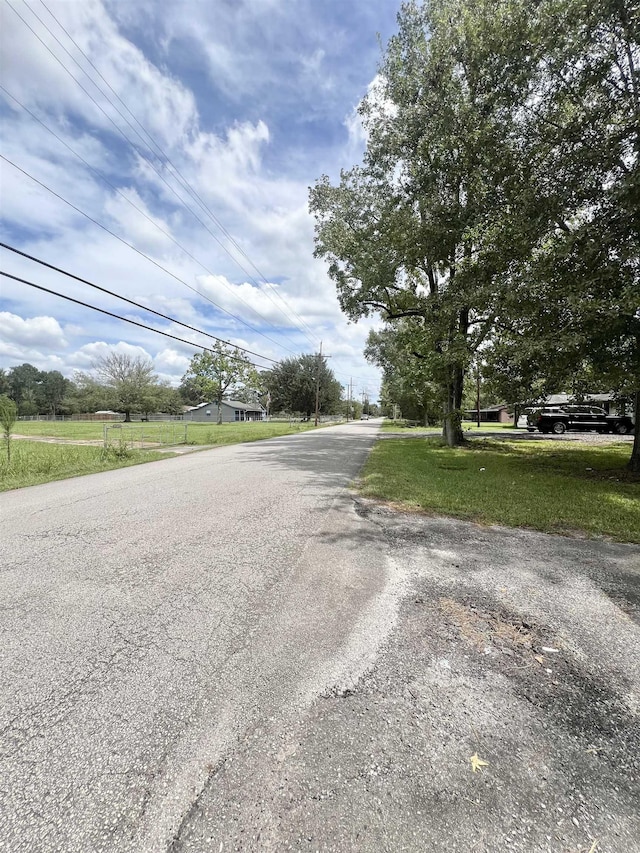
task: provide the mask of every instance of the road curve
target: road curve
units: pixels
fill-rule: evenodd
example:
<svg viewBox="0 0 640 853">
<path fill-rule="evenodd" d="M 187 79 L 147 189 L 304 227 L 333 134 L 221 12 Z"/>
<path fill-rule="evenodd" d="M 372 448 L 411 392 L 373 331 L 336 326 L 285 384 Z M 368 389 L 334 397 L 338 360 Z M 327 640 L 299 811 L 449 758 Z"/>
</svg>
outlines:
<svg viewBox="0 0 640 853">
<path fill-rule="evenodd" d="M 135 467 L 9 492 L 0 496 L 3 539 L 0 581 L 2 676 L 0 683 L 0 849 L 19 851 L 96 851 L 148 853 L 180 850 L 181 839 L 220 767 L 233 758 L 234 745 L 266 727 L 283 732 L 319 694 L 347 689 L 371 663 L 393 620 L 393 606 L 385 596 L 385 569 L 375 527 L 357 515 L 346 488 L 359 471 L 379 430 L 372 422 L 345 425 L 257 443 L 227 447 Z"/>
</svg>

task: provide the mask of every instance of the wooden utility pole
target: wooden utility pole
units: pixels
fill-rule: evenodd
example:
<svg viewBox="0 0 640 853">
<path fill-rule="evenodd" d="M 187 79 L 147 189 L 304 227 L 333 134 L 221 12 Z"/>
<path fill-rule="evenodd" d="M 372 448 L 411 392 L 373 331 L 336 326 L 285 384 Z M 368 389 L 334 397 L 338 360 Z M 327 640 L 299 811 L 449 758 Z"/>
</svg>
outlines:
<svg viewBox="0 0 640 853">
<path fill-rule="evenodd" d="M 318 423 L 319 413 L 319 399 L 320 377 L 320 373 L 322 361 L 322 341 L 320 341 L 320 347 L 319 351 L 316 381 L 315 413 L 315 419 L 314 423 L 317 428 Z"/>
</svg>

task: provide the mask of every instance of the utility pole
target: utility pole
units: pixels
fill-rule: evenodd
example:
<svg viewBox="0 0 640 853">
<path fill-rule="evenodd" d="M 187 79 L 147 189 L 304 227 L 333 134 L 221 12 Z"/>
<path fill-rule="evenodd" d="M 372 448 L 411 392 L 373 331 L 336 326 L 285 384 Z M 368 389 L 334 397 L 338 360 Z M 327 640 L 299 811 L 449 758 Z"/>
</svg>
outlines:
<svg viewBox="0 0 640 853">
<path fill-rule="evenodd" d="M 319 411 L 319 399 L 320 377 L 320 373 L 322 361 L 322 341 L 320 341 L 320 347 L 319 351 L 318 360 L 316 382 L 315 412 L 315 419 L 314 424 L 317 428 L 318 423 Z"/>
</svg>

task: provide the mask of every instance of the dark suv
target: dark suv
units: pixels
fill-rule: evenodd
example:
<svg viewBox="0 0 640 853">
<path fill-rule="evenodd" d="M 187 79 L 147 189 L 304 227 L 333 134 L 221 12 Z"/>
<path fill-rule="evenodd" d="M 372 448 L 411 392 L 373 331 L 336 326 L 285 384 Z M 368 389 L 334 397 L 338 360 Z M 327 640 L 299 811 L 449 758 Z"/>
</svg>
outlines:
<svg viewBox="0 0 640 853">
<path fill-rule="evenodd" d="M 529 413 L 527 417 L 527 430 L 532 432 L 536 429 L 543 433 L 550 433 L 561 434 L 568 430 L 594 430 L 600 433 L 608 433 L 613 432 L 623 435 L 633 431 L 633 422 L 628 416 L 610 415 L 602 408 L 592 406 L 564 405 L 553 407 L 543 407 Z"/>
</svg>

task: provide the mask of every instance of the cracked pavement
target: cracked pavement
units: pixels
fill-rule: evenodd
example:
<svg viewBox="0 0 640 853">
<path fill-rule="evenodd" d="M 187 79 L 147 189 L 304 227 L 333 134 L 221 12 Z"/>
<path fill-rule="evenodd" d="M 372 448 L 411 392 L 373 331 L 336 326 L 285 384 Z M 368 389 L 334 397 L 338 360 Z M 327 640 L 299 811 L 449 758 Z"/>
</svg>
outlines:
<svg viewBox="0 0 640 853">
<path fill-rule="evenodd" d="M 0 850 L 138 853 L 250 850 L 397 851 L 543 851 L 637 853 L 640 834 L 640 548 L 607 542 L 566 538 L 396 512 L 356 498 L 348 490 L 378 432 L 373 421 L 211 451 L 0 495 L 4 548 L 0 581 L 2 676 L 0 688 Z M 469 759 L 474 753 L 489 763 L 473 774 Z"/>
</svg>

